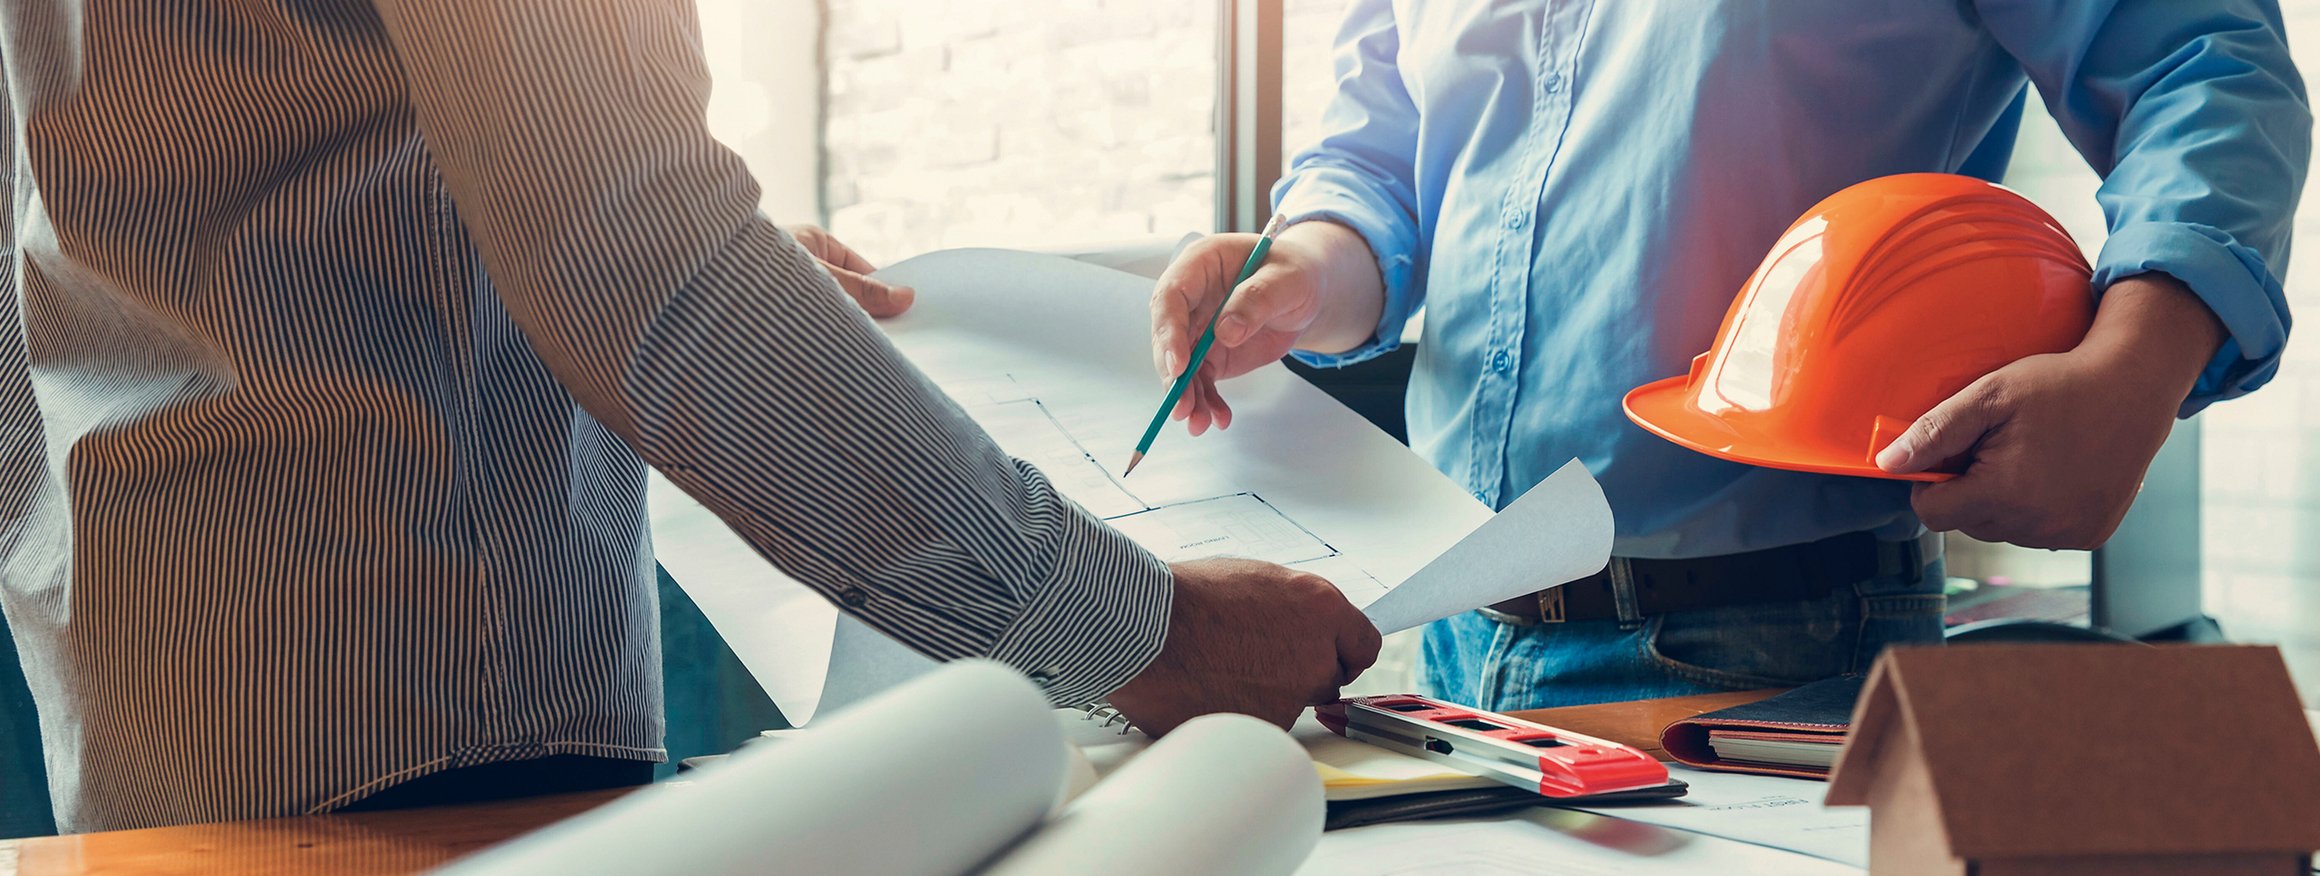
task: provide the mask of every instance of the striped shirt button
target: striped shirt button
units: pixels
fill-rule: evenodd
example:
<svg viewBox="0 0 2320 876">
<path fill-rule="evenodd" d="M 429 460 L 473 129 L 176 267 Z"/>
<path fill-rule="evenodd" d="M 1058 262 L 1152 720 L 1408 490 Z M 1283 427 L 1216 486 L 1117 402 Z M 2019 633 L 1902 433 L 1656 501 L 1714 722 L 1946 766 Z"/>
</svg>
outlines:
<svg viewBox="0 0 2320 876">
<path fill-rule="evenodd" d="M 840 602 L 846 607 L 854 609 L 861 609 L 869 603 L 869 594 L 860 587 L 846 588 L 840 595 Z"/>
</svg>

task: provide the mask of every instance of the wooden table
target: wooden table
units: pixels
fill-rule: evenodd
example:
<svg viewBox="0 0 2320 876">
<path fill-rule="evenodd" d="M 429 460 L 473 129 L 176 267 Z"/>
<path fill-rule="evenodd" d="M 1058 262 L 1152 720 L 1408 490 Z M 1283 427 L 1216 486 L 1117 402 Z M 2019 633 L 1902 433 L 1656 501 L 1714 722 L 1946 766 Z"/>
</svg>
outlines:
<svg viewBox="0 0 2320 876">
<path fill-rule="evenodd" d="M 603 791 L 484 804 L 222 823 L 0 841 L 0 875 L 70 873 L 207 874 L 395 874 L 419 871 L 595 807 L 620 796 L 623 791 Z M 1664 758 L 1658 743 L 1660 729 L 1674 720 L 1763 698 L 1776 690 L 1538 710 L 1514 714 L 1563 728 L 1636 746 Z"/>
</svg>

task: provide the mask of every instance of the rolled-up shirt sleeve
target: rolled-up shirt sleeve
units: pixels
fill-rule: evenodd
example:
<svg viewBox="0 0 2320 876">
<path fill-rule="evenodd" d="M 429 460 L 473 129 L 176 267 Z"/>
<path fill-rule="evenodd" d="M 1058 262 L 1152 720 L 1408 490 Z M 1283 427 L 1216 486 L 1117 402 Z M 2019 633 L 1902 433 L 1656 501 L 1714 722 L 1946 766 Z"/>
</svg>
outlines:
<svg viewBox="0 0 2320 876">
<path fill-rule="evenodd" d="M 1346 226 L 1360 234 L 1378 262 L 1385 289 L 1385 304 L 1373 337 L 1352 350 L 1331 354 L 1297 351 L 1298 359 L 1319 367 L 1342 367 L 1398 348 L 1406 324 L 1424 299 L 1423 247 L 1418 216 L 1415 171 L 1418 111 L 1403 83 L 1395 59 L 1401 42 L 1390 0 L 1361 0 L 1351 7 L 1336 41 L 1333 56 L 1338 88 L 1323 117 L 1324 134 L 1317 143 L 1297 154 L 1273 193 L 1275 209 L 1289 223 L 1326 219 Z"/>
<path fill-rule="evenodd" d="M 2294 212 L 2307 172 L 2312 121 L 2305 89 L 2284 41 L 2279 7 L 2271 0 L 2221 0 L 2193 3 L 2170 0 L 1978 0 L 1978 11 L 2000 44 L 2022 62 L 2075 147 L 2104 178 L 2098 194 L 2111 233 L 2095 264 L 2096 289 L 2141 273 L 2162 272 L 2187 285 L 2221 320 L 2230 335 L 2181 407 L 2182 416 L 2258 388 L 2275 374 L 2292 323 L 2280 277 L 2285 274 Z"/>
<path fill-rule="evenodd" d="M 1173 589 L 1168 567 L 1058 494 L 1037 469 L 1009 457 L 901 356 L 805 251 L 758 212 L 759 189 L 740 161 L 704 129 L 708 79 L 688 4 L 626 0 L 483 0 L 453 4 L 384 0 L 377 5 L 402 64 L 420 127 L 460 221 L 479 247 L 502 302 L 548 368 L 584 409 L 721 518 L 770 561 L 877 629 L 936 659 L 991 655 L 1034 675 L 1059 705 L 1097 701 L 1144 668 L 1162 645 Z"/>
</svg>

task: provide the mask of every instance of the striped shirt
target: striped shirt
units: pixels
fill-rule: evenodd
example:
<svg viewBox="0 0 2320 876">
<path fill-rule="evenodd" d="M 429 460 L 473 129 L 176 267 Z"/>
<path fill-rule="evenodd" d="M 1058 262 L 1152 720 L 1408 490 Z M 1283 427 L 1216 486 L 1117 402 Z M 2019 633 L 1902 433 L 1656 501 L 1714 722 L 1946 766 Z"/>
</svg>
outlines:
<svg viewBox="0 0 2320 876">
<path fill-rule="evenodd" d="M 1102 697 L 1157 653 L 1172 591 L 1167 567 L 1059 496 L 1035 469 L 1005 456 L 893 348 L 800 247 L 757 212 L 759 188 L 703 127 L 707 85 L 693 10 L 681 0 L 259 0 L 147 3 L 130 0 L 15 0 L 0 7 L 10 121 L 6 326 L 0 332 L 0 596 L 35 693 L 60 828 L 79 831 L 326 811 L 398 782 L 454 767 L 564 753 L 662 759 L 656 616 L 643 496 L 647 464 L 702 501 L 773 562 L 881 630 L 937 658 L 987 654 L 1032 672 L 1065 705 Z"/>
</svg>

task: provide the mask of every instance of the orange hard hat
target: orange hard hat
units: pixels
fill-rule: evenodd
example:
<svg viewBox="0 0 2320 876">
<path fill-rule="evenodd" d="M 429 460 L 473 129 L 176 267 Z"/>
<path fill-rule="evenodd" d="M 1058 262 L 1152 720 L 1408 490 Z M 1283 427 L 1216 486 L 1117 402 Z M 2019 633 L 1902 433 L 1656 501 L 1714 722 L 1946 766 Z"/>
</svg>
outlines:
<svg viewBox="0 0 2320 876">
<path fill-rule="evenodd" d="M 1904 174 L 1857 183 L 1816 204 L 1784 233 L 1736 297 L 1710 350 L 1694 359 L 1688 374 L 1647 384 L 1626 395 L 1624 409 L 1637 425 L 1686 447 L 1728 460 L 1788 470 L 1924 481 L 1946 480 L 1949 473 L 1888 474 L 1875 465 L 1874 457 L 1927 411 L 1990 372 L 2030 355 L 2068 351 L 2084 338 L 2095 314 L 2089 266 L 2076 244 L 2052 217 L 2021 196 L 1987 181 L 1949 174 Z"/>
</svg>

